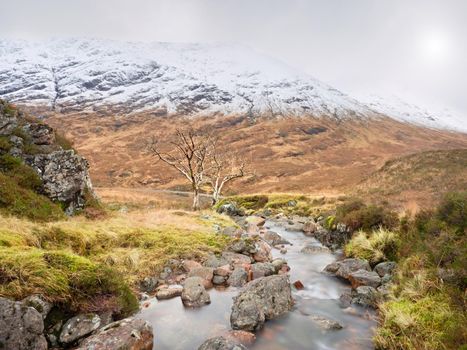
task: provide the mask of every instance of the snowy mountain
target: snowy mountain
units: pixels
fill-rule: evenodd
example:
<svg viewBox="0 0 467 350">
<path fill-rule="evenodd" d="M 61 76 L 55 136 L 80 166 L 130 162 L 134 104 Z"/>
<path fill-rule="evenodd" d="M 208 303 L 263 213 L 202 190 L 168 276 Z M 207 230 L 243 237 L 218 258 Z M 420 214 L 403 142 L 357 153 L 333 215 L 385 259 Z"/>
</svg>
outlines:
<svg viewBox="0 0 467 350">
<path fill-rule="evenodd" d="M 417 105 L 411 104 L 397 96 L 393 95 L 386 96 L 384 97 L 376 95 L 359 95 L 358 99 L 370 108 L 381 114 L 389 116 L 397 120 L 435 129 L 443 129 L 463 132 L 467 132 L 467 116 L 463 117 L 448 110 L 438 111 L 432 110 L 428 111 L 428 109 Z"/>
<path fill-rule="evenodd" d="M 211 44 L 139 43 L 89 39 L 59 39 L 39 42 L 0 40 L 0 97 L 17 103 L 46 106 L 59 112 L 96 112 L 126 114 L 148 111 L 157 115 L 184 114 L 241 114 L 252 116 L 263 114 L 274 116 L 286 115 L 331 117 L 336 119 L 373 117 L 382 114 L 404 121 L 422 124 L 429 127 L 458 128 L 459 122 L 447 121 L 442 117 L 434 117 L 410 105 L 399 102 L 395 104 L 373 99 L 363 103 L 281 62 L 241 45 Z"/>
</svg>

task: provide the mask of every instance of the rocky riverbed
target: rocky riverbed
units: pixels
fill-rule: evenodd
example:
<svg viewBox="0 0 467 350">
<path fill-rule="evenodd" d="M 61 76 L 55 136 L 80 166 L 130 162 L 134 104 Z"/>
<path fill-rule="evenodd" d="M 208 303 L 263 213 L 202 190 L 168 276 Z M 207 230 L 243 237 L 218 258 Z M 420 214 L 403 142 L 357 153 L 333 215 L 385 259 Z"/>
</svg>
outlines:
<svg viewBox="0 0 467 350">
<path fill-rule="evenodd" d="M 246 227 L 244 232 L 232 228 L 224 230 L 223 234 L 236 235 L 243 234 L 244 239 L 236 241 L 222 256 L 209 258 L 202 267 L 193 262 L 184 262 L 188 276 L 197 274 L 198 282 L 195 286 L 202 291 L 192 293 L 201 300 L 195 306 L 176 296 L 168 300 L 151 298 L 143 302 L 143 308 L 137 317 L 148 321 L 156 331 L 156 344 L 154 348 L 161 349 L 241 349 L 331 349 L 340 348 L 373 349 L 371 338 L 375 326 L 374 311 L 361 303 L 344 302 L 341 297 L 352 293 L 350 284 L 326 271 L 326 266 L 331 265 L 340 257 L 308 234 L 304 234 L 304 224 L 294 221 L 277 219 L 265 221 L 257 216 L 239 220 Z M 186 280 L 192 289 L 191 277 L 187 277 L 181 288 L 186 289 Z"/>
</svg>

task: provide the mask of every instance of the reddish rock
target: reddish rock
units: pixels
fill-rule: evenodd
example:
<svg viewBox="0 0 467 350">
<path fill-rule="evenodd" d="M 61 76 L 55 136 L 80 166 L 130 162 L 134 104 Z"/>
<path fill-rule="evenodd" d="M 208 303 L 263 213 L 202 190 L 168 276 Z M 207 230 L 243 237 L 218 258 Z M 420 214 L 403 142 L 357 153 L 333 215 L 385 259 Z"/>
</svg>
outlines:
<svg viewBox="0 0 467 350">
<path fill-rule="evenodd" d="M 269 244 L 263 241 L 258 241 L 257 244 L 258 247 L 258 251 L 253 255 L 253 259 L 258 262 L 269 262 L 272 260 L 271 247 Z"/>
<path fill-rule="evenodd" d="M 304 287 L 303 283 L 299 280 L 298 280 L 294 282 L 293 281 L 293 285 L 297 290 L 301 290 L 305 288 Z"/>
<path fill-rule="evenodd" d="M 232 330 L 227 333 L 225 337 L 234 341 L 237 341 L 242 344 L 246 346 L 250 346 L 251 345 L 256 341 L 256 337 L 254 333 L 246 331 L 238 330 Z"/>
<path fill-rule="evenodd" d="M 192 270 L 197 268 L 201 268 L 202 266 L 201 264 L 193 260 L 184 260 L 182 264 L 182 265 L 186 272 L 190 272 Z"/>
<path fill-rule="evenodd" d="M 226 265 L 219 267 L 214 270 L 214 275 L 221 276 L 225 277 L 230 275 L 231 274 L 231 270 L 229 265 Z"/>
</svg>

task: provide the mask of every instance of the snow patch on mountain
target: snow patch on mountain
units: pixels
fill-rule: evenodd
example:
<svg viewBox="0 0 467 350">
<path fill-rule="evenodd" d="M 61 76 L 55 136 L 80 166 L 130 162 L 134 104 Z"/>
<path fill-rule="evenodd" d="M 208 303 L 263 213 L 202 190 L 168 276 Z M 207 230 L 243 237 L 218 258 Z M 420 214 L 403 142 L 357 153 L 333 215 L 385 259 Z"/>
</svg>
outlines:
<svg viewBox="0 0 467 350">
<path fill-rule="evenodd" d="M 397 120 L 435 129 L 443 129 L 462 132 L 467 132 L 467 116 L 460 115 L 446 109 L 441 111 L 431 108 L 425 108 L 418 105 L 412 104 L 395 95 L 389 95 L 384 97 L 372 94 L 368 95 L 358 95 L 359 101 L 365 103 L 368 107 L 381 114 L 389 116 Z"/>
<path fill-rule="evenodd" d="M 188 114 L 211 113 L 236 114 L 307 115 L 326 116 L 335 118 L 362 117 L 368 115 L 369 109 L 357 101 L 337 90 L 280 62 L 241 45 L 211 44 L 141 43 L 92 40 L 68 39 L 37 42 L 15 41 L 0 41 L 0 96 L 12 101 L 33 104 L 45 104 L 56 110 L 69 111 L 97 111 L 104 106 L 117 113 L 133 113 L 148 110 L 156 110 L 163 114 L 180 113 Z"/>
</svg>

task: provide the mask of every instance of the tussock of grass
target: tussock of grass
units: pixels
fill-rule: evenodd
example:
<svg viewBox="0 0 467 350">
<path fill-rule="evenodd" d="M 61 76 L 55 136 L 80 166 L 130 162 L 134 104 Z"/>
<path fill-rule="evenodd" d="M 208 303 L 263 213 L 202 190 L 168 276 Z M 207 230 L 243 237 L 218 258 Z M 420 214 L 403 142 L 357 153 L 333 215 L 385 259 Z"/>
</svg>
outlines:
<svg viewBox="0 0 467 350">
<path fill-rule="evenodd" d="M 375 337 L 376 347 L 379 349 L 405 349 L 409 350 L 428 349 L 453 349 L 452 344 L 453 340 L 458 336 L 463 337 L 457 332 L 466 332 L 459 329 L 459 325 L 465 325 L 466 319 L 462 314 L 452 308 L 448 297 L 441 293 L 434 295 L 427 295 L 415 301 L 403 298 L 398 300 L 390 301 L 380 305 L 380 312 L 384 314 L 384 321 L 381 327 L 379 328 Z"/>
<path fill-rule="evenodd" d="M 346 256 L 369 260 L 370 264 L 375 265 L 383 261 L 390 260 L 395 260 L 398 250 L 399 242 L 399 238 L 397 234 L 391 231 L 381 228 L 378 229 L 369 234 L 365 233 L 364 231 L 360 231 L 354 235 L 345 247 L 345 252 Z"/>
</svg>

